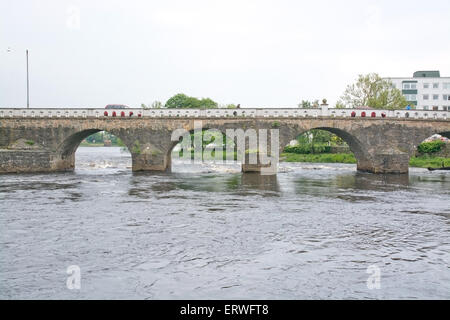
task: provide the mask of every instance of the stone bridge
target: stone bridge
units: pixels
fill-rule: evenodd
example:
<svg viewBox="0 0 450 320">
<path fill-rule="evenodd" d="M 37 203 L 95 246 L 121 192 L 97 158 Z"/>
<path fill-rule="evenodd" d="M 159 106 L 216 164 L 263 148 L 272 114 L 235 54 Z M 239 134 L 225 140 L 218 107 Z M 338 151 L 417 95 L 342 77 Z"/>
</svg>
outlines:
<svg viewBox="0 0 450 320">
<path fill-rule="evenodd" d="M 165 171 L 171 169 L 171 151 L 178 141 L 171 141 L 172 132 L 177 129 L 194 130 L 194 122 L 202 120 L 203 128 L 221 130 L 224 134 L 227 129 L 278 129 L 280 153 L 289 142 L 310 129 L 322 129 L 333 133 L 345 140 L 356 157 L 358 170 L 375 173 L 407 173 L 410 156 L 414 155 L 417 146 L 425 139 L 436 133 L 450 137 L 450 111 L 407 111 L 330 109 L 323 105 L 321 109 L 215 109 L 202 110 L 186 109 L 136 109 L 116 110 L 94 109 L 0 109 L 0 173 L 19 172 L 49 172 L 73 170 L 75 166 L 75 153 L 82 140 L 95 132 L 106 131 L 120 138 L 132 153 L 132 171 Z M 253 167 L 243 166 L 243 171 L 258 171 Z"/>
</svg>

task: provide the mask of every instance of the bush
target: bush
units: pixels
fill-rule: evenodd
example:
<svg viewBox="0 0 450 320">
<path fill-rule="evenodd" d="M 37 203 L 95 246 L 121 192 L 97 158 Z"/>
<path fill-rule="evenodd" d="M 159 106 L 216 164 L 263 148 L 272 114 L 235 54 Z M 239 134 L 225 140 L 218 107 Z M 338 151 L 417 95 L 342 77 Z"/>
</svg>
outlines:
<svg viewBox="0 0 450 320">
<path fill-rule="evenodd" d="M 443 141 L 437 140 L 436 141 L 428 142 L 423 143 L 418 146 L 418 151 L 423 154 L 427 154 L 434 153 L 441 151 L 445 143 Z"/>
<path fill-rule="evenodd" d="M 327 145 L 319 145 L 305 144 L 301 144 L 303 145 L 291 146 L 287 146 L 284 151 L 285 153 L 306 154 L 315 154 L 326 153 L 330 153 L 331 149 L 331 147 Z"/>
</svg>

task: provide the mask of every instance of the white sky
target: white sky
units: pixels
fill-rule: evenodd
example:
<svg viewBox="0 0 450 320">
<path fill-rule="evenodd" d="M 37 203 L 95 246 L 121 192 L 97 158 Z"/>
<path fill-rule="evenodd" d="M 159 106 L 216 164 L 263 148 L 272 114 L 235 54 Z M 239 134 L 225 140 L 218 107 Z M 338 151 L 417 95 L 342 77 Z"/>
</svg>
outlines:
<svg viewBox="0 0 450 320">
<path fill-rule="evenodd" d="M 450 76 L 450 0 L 406 1 L 361 0 L 337 1 L 316 0 L 312 1 L 258 0 L 153 1 L 15 0 L 1 0 L 0 5 L 0 107 L 26 106 L 26 76 L 25 49 L 30 51 L 30 102 L 32 107 L 102 107 L 109 103 L 122 103 L 134 107 L 157 100 L 164 102 L 173 95 L 180 92 L 199 97 L 209 97 L 220 103 L 239 103 L 243 106 L 269 107 L 295 106 L 303 99 L 328 99 L 333 105 L 349 83 L 353 82 L 359 73 L 377 72 L 382 76 L 410 76 L 417 70 L 440 70 L 442 76 Z"/>
</svg>

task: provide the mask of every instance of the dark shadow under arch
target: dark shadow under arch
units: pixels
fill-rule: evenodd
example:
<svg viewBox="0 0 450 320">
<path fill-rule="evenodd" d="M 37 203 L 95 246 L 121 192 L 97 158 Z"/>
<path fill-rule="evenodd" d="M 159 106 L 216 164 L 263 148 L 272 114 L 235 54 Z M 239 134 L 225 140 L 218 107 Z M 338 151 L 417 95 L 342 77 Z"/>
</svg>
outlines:
<svg viewBox="0 0 450 320">
<path fill-rule="evenodd" d="M 450 139 L 450 131 L 445 132 L 439 133 L 441 135 L 449 139 Z"/>
</svg>

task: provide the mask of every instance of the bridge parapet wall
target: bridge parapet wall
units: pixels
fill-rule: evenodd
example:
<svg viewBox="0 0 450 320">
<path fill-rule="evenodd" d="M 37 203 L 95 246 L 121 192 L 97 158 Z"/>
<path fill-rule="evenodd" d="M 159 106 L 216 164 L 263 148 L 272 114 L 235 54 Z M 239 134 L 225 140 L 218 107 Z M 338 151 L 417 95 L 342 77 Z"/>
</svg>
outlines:
<svg viewBox="0 0 450 320">
<path fill-rule="evenodd" d="M 128 117 L 137 118 L 141 117 L 162 118 L 273 118 L 309 118 L 326 117 L 341 118 L 362 117 L 369 118 L 429 119 L 450 120 L 450 111 L 403 110 L 378 110 L 368 109 L 364 110 L 346 109 L 320 109 L 282 108 L 262 109 L 252 108 L 230 109 L 119 109 L 114 110 L 96 109 L 63 109 L 41 108 L 22 109 L 8 108 L 0 109 L 0 118 L 99 118 Z"/>
</svg>

